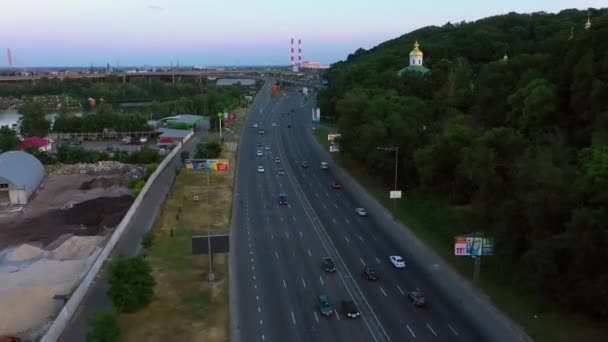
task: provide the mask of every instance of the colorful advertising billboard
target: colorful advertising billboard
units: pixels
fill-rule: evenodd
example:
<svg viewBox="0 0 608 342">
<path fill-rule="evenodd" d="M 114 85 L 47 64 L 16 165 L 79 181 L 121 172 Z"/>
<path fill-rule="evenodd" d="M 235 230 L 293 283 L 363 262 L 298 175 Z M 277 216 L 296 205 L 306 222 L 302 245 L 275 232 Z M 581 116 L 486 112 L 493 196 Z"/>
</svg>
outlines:
<svg viewBox="0 0 608 342">
<path fill-rule="evenodd" d="M 492 255 L 494 250 L 494 238 L 490 237 L 470 237 L 465 236 L 461 237 L 454 237 L 454 254 L 457 256 L 479 256 Z"/>
<path fill-rule="evenodd" d="M 339 145 L 335 143 L 332 142 L 329 147 L 329 152 L 339 152 L 340 150 Z"/>
<path fill-rule="evenodd" d="M 185 167 L 187 170 L 198 171 L 222 171 L 229 170 L 229 159 L 185 159 Z"/>
</svg>

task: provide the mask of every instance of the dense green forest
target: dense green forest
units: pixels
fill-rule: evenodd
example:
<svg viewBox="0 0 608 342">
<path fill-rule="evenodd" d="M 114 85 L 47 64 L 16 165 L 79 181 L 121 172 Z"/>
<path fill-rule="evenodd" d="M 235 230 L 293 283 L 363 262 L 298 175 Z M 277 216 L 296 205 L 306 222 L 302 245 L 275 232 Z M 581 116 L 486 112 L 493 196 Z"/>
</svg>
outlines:
<svg viewBox="0 0 608 342">
<path fill-rule="evenodd" d="M 394 160 L 377 146 L 399 146 L 400 189 L 420 191 L 455 205 L 472 207 L 486 235 L 496 237 L 497 249 L 494 259 L 503 270 L 504 280 L 535 292 L 548 302 L 556 303 L 569 312 L 580 312 L 599 319 L 608 319 L 608 113 L 608 10 L 589 10 L 591 28 L 585 29 L 588 11 L 565 10 L 557 14 L 538 13 L 501 15 L 472 22 L 422 28 L 368 50 L 359 49 L 345 61 L 334 64 L 326 75 L 329 86 L 318 95 L 322 113 L 336 116 L 341 134 L 341 152 L 369 167 L 378 179 L 392 180 Z M 429 73 L 407 72 L 400 77 L 396 72 L 408 64 L 408 55 L 416 39 L 420 44 Z"/>
</svg>

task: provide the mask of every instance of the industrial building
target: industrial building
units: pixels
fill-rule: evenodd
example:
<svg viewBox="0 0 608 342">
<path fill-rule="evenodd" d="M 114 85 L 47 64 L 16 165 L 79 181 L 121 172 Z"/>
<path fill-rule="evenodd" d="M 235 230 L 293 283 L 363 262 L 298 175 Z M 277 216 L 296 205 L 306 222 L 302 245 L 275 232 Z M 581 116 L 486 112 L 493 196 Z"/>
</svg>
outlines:
<svg viewBox="0 0 608 342">
<path fill-rule="evenodd" d="M 189 114 L 181 114 L 175 116 L 167 117 L 160 120 L 159 119 L 159 123 L 170 127 L 176 129 L 192 129 L 204 118 L 201 116 Z"/>
<path fill-rule="evenodd" d="M 183 141 L 187 135 L 192 131 L 190 130 L 184 130 L 168 128 L 161 127 L 156 130 L 161 133 L 158 138 L 157 146 L 167 146 L 178 143 Z"/>
<path fill-rule="evenodd" d="M 32 155 L 21 151 L 11 151 L 0 154 L 0 205 L 26 205 L 31 196 L 35 193 L 42 182 L 46 174 L 44 167 L 40 161 Z"/>
</svg>

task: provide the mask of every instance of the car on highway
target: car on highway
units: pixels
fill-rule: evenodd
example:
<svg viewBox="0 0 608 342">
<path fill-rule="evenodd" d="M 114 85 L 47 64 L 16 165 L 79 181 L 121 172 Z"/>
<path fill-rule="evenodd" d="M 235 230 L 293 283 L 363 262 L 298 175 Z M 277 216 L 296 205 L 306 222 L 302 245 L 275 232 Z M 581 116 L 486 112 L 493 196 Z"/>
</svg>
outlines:
<svg viewBox="0 0 608 342">
<path fill-rule="evenodd" d="M 357 208 L 355 208 L 356 213 L 360 216 L 367 216 L 368 214 L 366 209 L 361 207 Z"/>
<path fill-rule="evenodd" d="M 258 128 L 258 124 L 256 123 L 254 123 L 253 127 L 256 128 Z"/>
<path fill-rule="evenodd" d="M 301 165 L 303 168 L 307 168 L 308 167 L 308 163 L 305 161 L 304 160 L 301 164 Z"/>
<path fill-rule="evenodd" d="M 415 289 L 417 290 L 412 290 L 407 293 L 407 296 L 412 302 L 415 306 L 420 307 L 424 306 L 427 304 L 427 300 L 419 289 Z"/>
<path fill-rule="evenodd" d="M 372 267 L 365 267 L 362 272 L 364 277 L 368 280 L 379 280 L 380 278 L 380 274 Z"/>
<path fill-rule="evenodd" d="M 274 162 L 276 163 L 280 163 L 281 161 L 279 157 L 275 157 Z"/>
<path fill-rule="evenodd" d="M 333 261 L 330 257 L 327 257 L 323 259 L 322 266 L 325 271 L 329 273 L 332 273 L 336 271 L 336 269 L 335 265 Z"/>
<path fill-rule="evenodd" d="M 267 145 L 263 148 L 267 151 L 271 150 L 270 149 L 270 145 Z"/>
<path fill-rule="evenodd" d="M 258 156 L 263 156 L 263 154 L 261 150 L 258 150 L 256 154 Z"/>
<path fill-rule="evenodd" d="M 396 268 L 405 268 L 405 263 L 404 259 L 400 256 L 396 255 L 389 256 L 389 258 L 392 265 Z"/>
<path fill-rule="evenodd" d="M 290 123 L 288 123 L 287 127 L 290 128 L 292 127 L 292 124 Z"/>
<path fill-rule="evenodd" d="M 264 145 L 262 143 L 258 143 L 257 146 L 259 148 L 260 148 Z"/>
<path fill-rule="evenodd" d="M 321 314 L 325 316 L 330 316 L 334 311 L 334 310 L 329 301 L 329 297 L 325 294 L 322 294 L 318 297 L 320 309 Z"/>
<path fill-rule="evenodd" d="M 264 130 L 260 130 L 257 132 L 261 135 L 263 135 L 265 133 Z"/>
<path fill-rule="evenodd" d="M 285 175 L 285 171 L 281 168 L 278 168 L 277 171 L 277 175 Z"/>
<path fill-rule="evenodd" d="M 278 199 L 278 204 L 281 205 L 286 205 L 288 204 L 287 197 L 285 193 L 280 193 Z"/>
<path fill-rule="evenodd" d="M 359 317 L 360 317 L 360 313 L 355 303 L 351 300 L 343 300 L 342 303 L 342 307 L 344 312 L 348 318 L 355 319 Z"/>
<path fill-rule="evenodd" d="M 328 163 L 326 162 L 321 162 L 320 165 L 321 169 L 328 169 Z"/>
<path fill-rule="evenodd" d="M 342 187 L 342 185 L 341 184 L 337 182 L 333 182 L 331 186 L 332 186 L 333 189 L 341 189 Z"/>
<path fill-rule="evenodd" d="M 264 167 L 262 166 L 258 166 L 257 170 L 259 174 L 260 173 L 264 173 Z"/>
<path fill-rule="evenodd" d="M 272 123 L 272 127 L 276 127 L 277 126 L 276 123 Z"/>
<path fill-rule="evenodd" d="M 293 114 L 295 111 L 295 109 L 292 108 L 291 111 Z"/>
</svg>

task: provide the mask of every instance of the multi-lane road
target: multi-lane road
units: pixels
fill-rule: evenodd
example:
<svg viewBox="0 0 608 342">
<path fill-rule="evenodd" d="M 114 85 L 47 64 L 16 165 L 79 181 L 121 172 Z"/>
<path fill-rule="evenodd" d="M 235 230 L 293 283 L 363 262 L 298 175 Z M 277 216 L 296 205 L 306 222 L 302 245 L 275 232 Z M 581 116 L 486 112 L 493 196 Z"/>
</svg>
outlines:
<svg viewBox="0 0 608 342">
<path fill-rule="evenodd" d="M 235 213 L 232 231 L 233 247 L 231 258 L 232 292 L 232 337 L 236 341 L 481 341 L 478 330 L 461 316 L 459 308 L 451 306 L 414 265 L 408 264 L 409 253 L 387 235 L 371 211 L 369 217 L 359 217 L 354 210 L 360 206 L 357 193 L 347 187 L 340 190 L 332 189 L 331 183 L 341 177 L 332 167 L 324 171 L 319 164 L 328 157 L 311 144 L 311 112 L 314 102 L 304 103 L 304 95 L 295 91 L 271 98 L 268 84 L 262 90 L 251 109 L 241 139 L 235 196 Z M 416 288 L 422 289 L 430 304 L 424 308 L 414 307 L 406 296 L 407 291 Z M 363 317 L 355 320 L 348 319 L 343 312 L 340 303 L 343 299 L 354 299 Z M 328 294 L 337 314 L 325 318 L 319 313 L 318 294 Z M 364 266 L 372 266 L 380 272 L 382 279 L 372 283 L 361 276 Z M 320 264 L 325 256 L 331 256 L 336 263 L 337 272 L 330 274 L 324 272 Z M 389 262 L 389 255 L 405 256 L 406 269 L 395 269 Z M 286 192 L 289 206 L 278 206 L 278 195 Z M 258 144 L 270 145 L 270 150 L 263 150 L 262 156 L 257 156 Z M 265 127 L 265 134 L 259 134 L 253 123 Z M 286 174 L 278 175 L 277 168 L 282 168 Z M 300 166 L 304 160 L 308 163 L 307 169 Z M 263 174 L 257 171 L 259 165 L 264 167 Z M 281 163 L 274 162 L 277 156 Z"/>
</svg>

